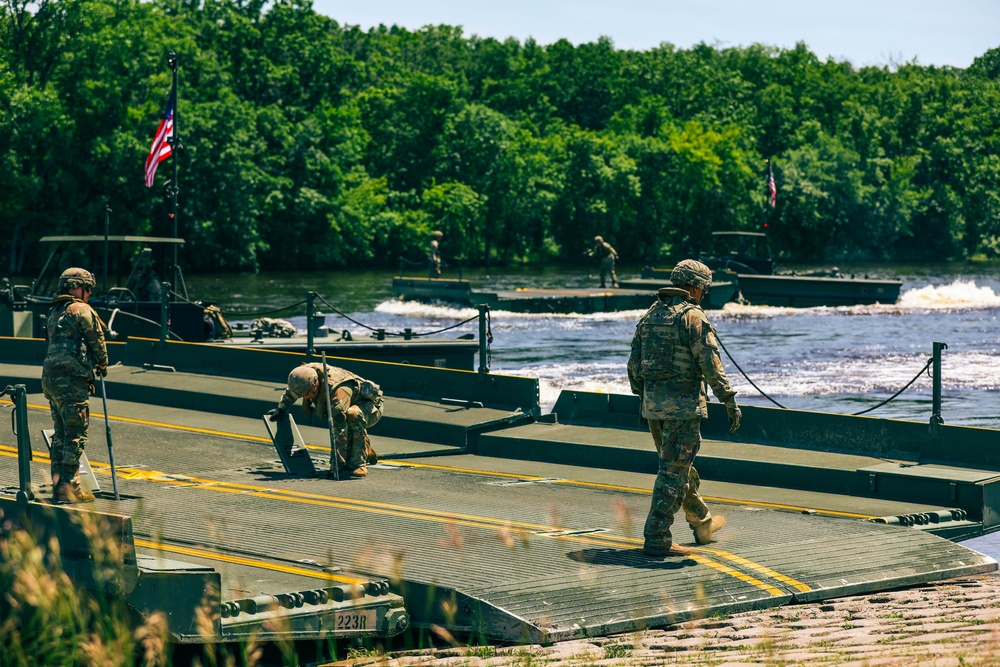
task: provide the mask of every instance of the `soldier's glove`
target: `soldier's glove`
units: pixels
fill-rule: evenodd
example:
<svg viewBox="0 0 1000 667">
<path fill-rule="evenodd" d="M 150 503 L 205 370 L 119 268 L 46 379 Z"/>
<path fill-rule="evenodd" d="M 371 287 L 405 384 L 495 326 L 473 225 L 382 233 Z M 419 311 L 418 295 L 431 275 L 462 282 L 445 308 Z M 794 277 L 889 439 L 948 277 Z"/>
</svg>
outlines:
<svg viewBox="0 0 1000 667">
<path fill-rule="evenodd" d="M 286 411 L 280 406 L 267 412 L 268 420 L 272 422 L 277 422 L 282 419 L 286 416 Z"/>
<path fill-rule="evenodd" d="M 734 400 L 726 404 L 727 413 L 730 424 L 730 433 L 735 433 L 740 427 L 742 414 L 740 409 Z"/>
<path fill-rule="evenodd" d="M 106 377 L 108 372 L 108 367 L 104 365 L 97 365 L 96 370 L 102 377 Z"/>
</svg>

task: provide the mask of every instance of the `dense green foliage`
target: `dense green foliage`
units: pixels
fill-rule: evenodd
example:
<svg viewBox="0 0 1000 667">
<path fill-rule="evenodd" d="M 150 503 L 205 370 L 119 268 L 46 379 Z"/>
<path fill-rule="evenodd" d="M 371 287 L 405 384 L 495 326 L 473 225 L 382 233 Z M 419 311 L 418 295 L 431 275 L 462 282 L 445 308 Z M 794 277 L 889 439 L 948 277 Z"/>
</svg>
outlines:
<svg viewBox="0 0 1000 667">
<path fill-rule="evenodd" d="M 154 189 L 144 188 L 142 166 L 169 91 L 168 49 L 180 57 L 179 235 L 189 240 L 184 262 L 190 270 L 307 269 L 364 265 L 394 266 L 399 256 L 421 259 L 431 230 L 444 230 L 443 255 L 475 262 L 578 260 L 594 235 L 602 234 L 632 263 L 703 249 L 713 230 L 770 228 L 773 250 L 801 261 L 864 259 L 949 259 L 1000 254 L 1000 49 L 990 50 L 966 70 L 905 64 L 862 68 L 816 57 L 803 43 L 790 51 L 769 47 L 679 49 L 669 44 L 644 52 L 616 50 L 608 39 L 577 46 L 467 37 L 452 27 L 358 29 L 317 14 L 308 0 L 40 0 L 6 0 L 0 10 L 0 220 L 6 269 L 18 273 L 37 268 L 42 258 L 37 239 L 46 234 L 102 233 L 105 205 L 112 206 L 113 233 L 170 235 L 169 200 L 162 194 L 174 164 L 161 163 Z M 779 203 L 768 207 L 763 158 L 772 157 Z"/>
</svg>

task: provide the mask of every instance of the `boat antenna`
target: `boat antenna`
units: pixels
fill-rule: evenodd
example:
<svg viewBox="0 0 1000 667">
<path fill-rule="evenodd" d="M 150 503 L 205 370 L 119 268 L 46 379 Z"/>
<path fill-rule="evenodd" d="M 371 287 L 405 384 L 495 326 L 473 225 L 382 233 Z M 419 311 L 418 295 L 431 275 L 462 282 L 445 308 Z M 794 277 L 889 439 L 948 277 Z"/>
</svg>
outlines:
<svg viewBox="0 0 1000 667">
<path fill-rule="evenodd" d="M 168 66 L 172 72 L 172 94 L 174 101 L 174 110 L 173 133 L 167 140 L 171 147 L 173 158 L 173 175 L 171 183 L 167 187 L 166 193 L 172 198 L 170 218 L 172 222 L 172 234 L 173 238 L 178 238 L 178 198 L 179 150 L 181 146 L 179 130 L 178 64 L 178 57 L 175 51 L 170 50 L 167 59 Z M 174 285 L 178 284 L 178 278 L 177 274 L 179 270 L 177 245 L 176 242 L 173 246 L 173 262 L 172 271 L 174 275 Z"/>
</svg>

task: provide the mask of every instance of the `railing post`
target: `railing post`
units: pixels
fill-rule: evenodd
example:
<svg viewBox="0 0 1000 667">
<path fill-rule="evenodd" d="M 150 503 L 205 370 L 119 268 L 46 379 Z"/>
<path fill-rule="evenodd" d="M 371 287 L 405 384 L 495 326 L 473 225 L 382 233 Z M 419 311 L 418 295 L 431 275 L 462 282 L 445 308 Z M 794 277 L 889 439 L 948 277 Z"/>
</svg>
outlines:
<svg viewBox="0 0 1000 667">
<path fill-rule="evenodd" d="M 937 431 L 938 428 L 945 423 L 941 415 L 942 406 L 941 369 L 941 354 L 942 350 L 947 349 L 947 344 L 940 342 L 933 342 L 932 382 L 932 415 L 930 419 L 930 426 L 932 433 Z"/>
<path fill-rule="evenodd" d="M 311 361 L 315 354 L 313 325 L 314 309 L 315 308 L 314 301 L 316 296 L 316 292 L 311 291 L 307 293 L 307 311 L 306 315 L 307 329 L 307 361 Z"/>
<path fill-rule="evenodd" d="M 165 345 L 168 337 L 169 327 L 169 296 L 172 285 L 168 282 L 162 283 L 160 311 L 160 341 L 161 345 Z"/>
<path fill-rule="evenodd" d="M 479 318 L 479 366 L 478 371 L 482 376 L 489 372 L 487 361 L 488 354 L 487 349 L 487 337 L 486 314 L 489 307 L 485 304 L 478 304 Z"/>
<path fill-rule="evenodd" d="M 35 499 L 31 486 L 31 474 L 30 463 L 32 457 L 27 410 L 26 385 L 18 384 L 11 386 L 7 386 L 0 395 L 10 395 L 15 408 L 14 423 L 17 435 L 19 487 L 16 497 L 18 505 L 23 509 L 27 508 L 27 503 Z"/>
</svg>

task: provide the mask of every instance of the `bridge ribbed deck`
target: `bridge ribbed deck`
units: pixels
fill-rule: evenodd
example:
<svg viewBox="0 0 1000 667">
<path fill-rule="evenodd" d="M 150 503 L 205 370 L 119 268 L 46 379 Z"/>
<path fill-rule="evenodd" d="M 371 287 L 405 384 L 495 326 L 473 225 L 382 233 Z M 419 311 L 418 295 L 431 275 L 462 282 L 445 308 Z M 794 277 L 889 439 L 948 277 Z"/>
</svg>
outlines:
<svg viewBox="0 0 1000 667">
<path fill-rule="evenodd" d="M 641 555 L 642 525 L 649 502 L 649 492 L 533 479 L 524 474 L 489 472 L 489 458 L 479 458 L 481 473 L 447 467 L 447 457 L 373 467 L 368 479 L 339 482 L 289 477 L 269 466 L 278 457 L 256 434 L 265 434 L 259 421 L 218 416 L 213 434 L 135 422 L 112 423 L 123 501 L 98 500 L 95 506 L 132 515 L 136 538 L 242 555 L 273 564 L 307 560 L 393 581 L 416 625 L 441 624 L 453 631 L 510 641 L 548 641 L 663 625 L 689 618 L 882 589 L 996 569 L 994 560 L 915 529 L 735 505 L 721 510 L 729 521 L 714 543 L 696 548 L 691 556 L 653 560 Z M 87 452 L 99 476 L 108 474 L 107 454 L 96 418 Z M 10 442 L 1 437 L 0 484 L 16 485 L 16 463 L 10 456 Z M 32 433 L 49 426 L 47 410 L 30 410 Z M 38 455 L 32 469 L 36 480 L 47 480 L 45 460 Z M 691 544 L 691 533 L 681 520 L 674 531 L 678 542 Z M 477 407 L 458 413 L 467 421 Z M 128 411 L 113 405 L 116 415 Z"/>
</svg>

